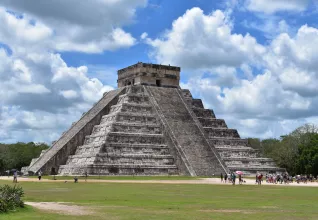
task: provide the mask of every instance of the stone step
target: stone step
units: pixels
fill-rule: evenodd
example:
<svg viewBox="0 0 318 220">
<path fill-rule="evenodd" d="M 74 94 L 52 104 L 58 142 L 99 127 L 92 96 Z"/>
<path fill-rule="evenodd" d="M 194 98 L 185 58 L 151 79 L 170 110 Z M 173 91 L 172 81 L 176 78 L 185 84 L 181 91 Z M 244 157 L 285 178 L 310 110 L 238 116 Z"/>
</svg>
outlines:
<svg viewBox="0 0 318 220">
<path fill-rule="evenodd" d="M 126 158 L 122 157 L 118 158 L 103 157 L 97 157 L 94 163 L 95 164 L 105 164 L 103 163 L 112 164 L 137 164 L 135 165 L 142 164 L 150 164 L 154 166 L 161 165 L 173 165 L 174 163 L 174 159 L 172 158 L 163 158 L 165 159 L 159 158 Z"/>
<path fill-rule="evenodd" d="M 89 154 L 71 155 L 70 154 L 69 158 L 81 158 L 98 157 L 107 158 L 105 157 L 112 158 L 138 158 L 155 159 L 173 159 L 173 156 L 168 154 L 164 155 L 150 154 L 129 154 L 125 153 L 121 154 L 115 153 L 99 153 L 95 154 L 89 153 Z"/>
<path fill-rule="evenodd" d="M 157 124 L 149 124 L 131 123 L 114 123 L 112 127 L 111 131 L 116 132 L 122 132 L 137 133 L 156 134 L 161 134 L 162 132 L 161 126 Z"/>
<path fill-rule="evenodd" d="M 103 124 L 94 126 L 94 128 L 92 134 L 105 134 L 109 132 L 118 132 L 137 133 L 151 133 L 158 134 L 162 133 L 161 125 L 157 124 L 144 124 L 138 123 L 120 122 L 114 122 L 116 123 L 108 124 Z"/>
<path fill-rule="evenodd" d="M 78 155 L 70 156 L 68 159 L 67 164 L 69 165 L 84 164 L 88 165 L 89 164 L 105 164 L 103 163 L 112 164 L 142 164 L 163 165 L 173 165 L 174 163 L 174 159 L 172 156 L 168 155 L 117 155 L 100 154 L 96 155 Z"/>
<path fill-rule="evenodd" d="M 215 137 L 213 138 L 209 138 L 209 142 L 216 147 L 221 145 L 226 146 L 248 146 L 248 141 L 247 139 L 235 138 L 227 138 Z"/>
<path fill-rule="evenodd" d="M 146 114 L 142 112 L 116 112 L 118 113 L 114 113 L 105 115 L 102 116 L 102 119 L 107 118 L 111 116 L 121 116 L 138 117 L 143 117 L 156 118 L 156 114 L 150 113 L 146 113 Z"/>
<path fill-rule="evenodd" d="M 102 147 L 105 142 L 96 142 L 94 143 L 81 145 L 76 148 L 79 149 L 83 148 L 84 149 L 89 148 L 93 148 Z"/>
<path fill-rule="evenodd" d="M 110 108 L 110 110 L 108 114 L 114 114 L 121 111 L 122 109 L 122 104 L 115 104 L 117 105 L 112 105 Z"/>
<path fill-rule="evenodd" d="M 195 114 L 198 118 L 215 118 L 215 115 L 213 111 L 214 110 L 201 108 L 196 107 L 192 107 L 192 109 Z"/>
<path fill-rule="evenodd" d="M 203 108 L 204 110 L 204 106 L 203 103 L 201 99 L 192 99 L 192 105 L 191 106 L 198 108 Z"/>
<path fill-rule="evenodd" d="M 157 120 L 156 115 L 152 114 L 134 113 L 119 112 L 115 114 L 112 114 L 104 115 L 101 120 L 100 124 L 105 124 L 117 121 L 118 122 L 128 122 L 149 123 L 154 124 L 159 123 Z"/>
<path fill-rule="evenodd" d="M 75 154 L 80 154 L 95 153 L 95 154 L 101 151 L 102 147 L 104 142 L 97 143 L 95 142 L 96 143 L 87 144 L 80 146 L 77 147 Z"/>
<path fill-rule="evenodd" d="M 232 158 L 245 157 L 256 158 L 258 157 L 258 153 L 257 151 L 253 151 L 247 150 L 249 151 L 244 150 L 238 151 L 222 151 L 218 150 L 218 152 L 222 158 Z"/>
<path fill-rule="evenodd" d="M 167 145 L 163 145 L 143 144 L 121 144 L 117 143 L 117 144 L 112 143 L 108 143 L 102 150 L 102 152 L 114 153 L 121 154 L 148 154 L 165 155 L 169 154 L 169 148 Z"/>
<path fill-rule="evenodd" d="M 197 120 L 199 120 L 203 128 L 227 128 L 227 126 L 224 120 L 222 119 L 204 118 L 200 118 Z"/>
<path fill-rule="evenodd" d="M 192 107 L 192 101 L 193 99 L 188 97 L 184 97 L 184 99 L 187 105 L 191 107 Z"/>
<path fill-rule="evenodd" d="M 109 147 L 102 151 L 103 152 L 121 154 L 140 154 L 157 155 L 167 155 L 170 153 L 168 148 L 129 148 L 131 147 L 123 148 L 111 148 Z"/>
<path fill-rule="evenodd" d="M 192 99 L 192 95 L 190 91 L 191 90 L 185 89 L 183 89 L 181 90 L 183 95 L 185 98 L 189 98 Z"/>
<path fill-rule="evenodd" d="M 236 129 L 220 128 L 205 128 L 204 130 L 208 135 L 209 139 L 216 138 L 231 138 L 229 139 L 236 138 L 240 138 L 240 137 Z"/>
<path fill-rule="evenodd" d="M 137 140 L 147 141 L 149 142 L 139 142 L 142 143 L 151 143 L 151 140 L 154 139 L 154 140 L 159 138 L 162 139 L 164 135 L 160 134 L 155 134 L 147 133 L 149 134 L 143 133 L 139 133 L 119 132 L 109 132 L 106 134 L 94 134 L 85 136 L 85 140 L 84 142 L 86 145 L 92 143 L 102 142 L 107 140 L 109 142 L 113 142 L 113 140 L 118 140 L 114 142 L 117 143 L 117 141 L 129 140 L 129 137 L 132 141 L 133 139 Z"/>
<path fill-rule="evenodd" d="M 273 161 L 261 161 L 261 160 L 259 161 L 251 159 L 252 160 L 236 160 L 232 159 L 234 160 L 228 160 L 224 162 L 228 165 L 232 165 L 249 166 L 276 166 L 275 162 Z"/>
<path fill-rule="evenodd" d="M 135 144 L 162 144 L 164 143 L 164 139 L 162 134 L 154 134 L 134 133 L 114 132 L 109 132 L 107 138 L 107 143 L 116 143 Z"/>
<path fill-rule="evenodd" d="M 102 142 L 103 144 L 106 141 L 107 135 L 109 132 L 105 134 L 97 133 L 98 134 L 93 134 L 85 136 L 84 145 L 95 144 Z"/>
<path fill-rule="evenodd" d="M 228 167 L 232 172 L 237 171 L 248 171 L 252 173 L 261 172 L 283 172 L 286 170 L 283 168 L 279 168 L 275 166 L 268 167 L 262 166 L 261 167 L 257 166 L 242 166 L 228 165 Z"/>
<path fill-rule="evenodd" d="M 86 171 L 90 175 L 163 175 L 178 174 L 178 168 L 174 165 L 157 165 L 155 166 L 151 164 L 144 164 L 140 165 L 132 164 L 99 164 L 97 165 L 92 165 L 84 166 L 86 165 L 68 166 L 69 165 L 60 166 L 59 170 L 59 174 L 64 175 L 83 175 Z"/>
<path fill-rule="evenodd" d="M 127 93 L 130 94 L 144 94 L 144 92 L 145 92 L 143 87 L 141 86 L 131 86 L 130 88 L 129 86 Z"/>
<path fill-rule="evenodd" d="M 110 164 L 104 163 L 106 164 L 95 164 L 91 166 L 96 167 L 104 167 L 102 168 L 110 167 L 127 168 L 160 168 L 177 169 L 177 166 L 175 165 L 155 165 L 155 166 L 152 164 Z M 59 167 L 64 168 L 68 166 L 69 165 L 62 165 Z M 78 165 L 78 167 L 83 167 L 79 165 Z M 75 165 L 74 167 L 76 167 Z"/>
<path fill-rule="evenodd" d="M 235 146 L 225 145 L 227 146 L 221 145 L 216 145 L 215 148 L 219 151 L 232 151 L 234 152 L 247 151 L 249 152 L 258 151 L 250 147 L 242 146 L 239 145 Z"/>
<path fill-rule="evenodd" d="M 137 122 L 127 122 L 115 121 L 111 123 L 111 126 L 115 125 L 116 126 L 139 126 L 156 127 L 160 128 L 163 127 L 159 124 L 161 123 L 148 123 L 144 124 Z M 96 125 L 93 127 L 97 129 L 97 130 L 102 128 L 106 126 L 108 126 L 108 124 L 98 124 L 100 125 Z"/>
<path fill-rule="evenodd" d="M 67 160 L 66 165 L 74 166 L 75 165 L 91 165 L 95 163 L 96 158 L 96 154 L 86 154 L 86 156 L 78 155 L 70 155 Z M 77 157 L 78 156 L 80 157 Z"/>
<path fill-rule="evenodd" d="M 145 92 L 139 93 L 128 92 L 128 93 L 123 94 L 119 96 L 119 98 L 126 97 L 150 97 L 144 93 Z"/>
<path fill-rule="evenodd" d="M 204 109 L 204 106 L 201 99 L 194 99 L 190 97 L 185 97 L 184 95 L 184 100 L 186 101 L 187 105 L 191 107 L 192 109 L 192 107 Z"/>
<path fill-rule="evenodd" d="M 118 104 L 121 103 L 127 103 L 144 104 L 149 104 L 149 97 L 144 94 L 139 94 L 129 93 L 131 94 L 126 94 L 119 96 Z"/>
<path fill-rule="evenodd" d="M 91 135 L 105 135 L 109 132 L 112 131 L 112 123 L 107 123 L 109 124 L 95 125 L 93 128 Z"/>
<path fill-rule="evenodd" d="M 143 104 L 127 103 L 119 103 L 121 104 L 113 105 L 111 108 L 110 113 L 115 112 L 121 111 L 122 112 L 134 112 L 132 113 L 139 112 L 139 113 L 144 112 L 150 114 L 154 113 L 153 112 L 153 109 L 151 105 L 147 104 Z"/>
<path fill-rule="evenodd" d="M 117 153 L 124 153 L 143 154 L 156 154 L 160 155 L 169 154 L 169 148 L 167 145 L 159 144 L 140 144 L 118 143 L 105 143 L 105 145 L 103 141 L 103 143 L 96 145 L 91 144 L 79 146 L 76 151 L 74 155 L 87 154 L 96 154 L 100 152 Z"/>
<path fill-rule="evenodd" d="M 118 143 L 107 143 L 106 146 L 108 149 L 109 147 L 116 148 L 139 148 L 156 149 L 169 149 L 169 147 L 167 145 L 163 144 L 134 144 Z"/>
<path fill-rule="evenodd" d="M 249 162 L 247 161 L 263 162 L 274 162 L 273 159 L 269 158 L 259 158 L 243 157 L 223 157 L 222 159 L 225 161 L 245 161 Z"/>
</svg>

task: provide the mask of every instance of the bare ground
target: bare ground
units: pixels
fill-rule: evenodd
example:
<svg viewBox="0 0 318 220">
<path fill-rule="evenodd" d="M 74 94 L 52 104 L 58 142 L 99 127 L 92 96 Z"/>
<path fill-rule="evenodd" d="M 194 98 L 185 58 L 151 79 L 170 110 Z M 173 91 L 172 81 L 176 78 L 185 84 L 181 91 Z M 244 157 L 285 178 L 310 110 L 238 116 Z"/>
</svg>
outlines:
<svg viewBox="0 0 318 220">
<path fill-rule="evenodd" d="M 38 209 L 49 212 L 57 213 L 65 215 L 90 215 L 94 213 L 94 212 L 86 207 L 75 205 L 71 205 L 68 203 L 48 202 L 25 202 L 26 205 L 29 205 Z"/>
</svg>

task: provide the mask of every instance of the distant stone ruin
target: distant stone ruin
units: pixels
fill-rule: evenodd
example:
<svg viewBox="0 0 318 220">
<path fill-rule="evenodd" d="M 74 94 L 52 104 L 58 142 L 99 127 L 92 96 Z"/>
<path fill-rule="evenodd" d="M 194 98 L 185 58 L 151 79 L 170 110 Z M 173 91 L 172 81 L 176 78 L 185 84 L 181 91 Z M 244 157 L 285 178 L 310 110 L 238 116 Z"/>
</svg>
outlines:
<svg viewBox="0 0 318 220">
<path fill-rule="evenodd" d="M 24 173 L 34 174 L 41 170 L 43 174 L 82 175 L 86 173 L 90 175 L 176 175 L 209 176 L 241 170 L 247 174 L 253 174 L 257 172 L 281 172 L 285 170 L 277 167 L 272 159 L 259 157 L 257 151 L 248 146 L 247 140 L 241 139 L 237 130 L 228 128 L 224 120 L 216 118 L 213 110 L 205 109 L 201 100 L 192 98 L 190 91 L 181 89 L 179 85 L 180 77 L 180 67 L 152 64 L 138 63 L 118 71 L 118 89 L 108 92 L 86 113 L 47 150 L 42 152 L 39 158 L 33 159 L 29 167 L 23 169 Z"/>
</svg>

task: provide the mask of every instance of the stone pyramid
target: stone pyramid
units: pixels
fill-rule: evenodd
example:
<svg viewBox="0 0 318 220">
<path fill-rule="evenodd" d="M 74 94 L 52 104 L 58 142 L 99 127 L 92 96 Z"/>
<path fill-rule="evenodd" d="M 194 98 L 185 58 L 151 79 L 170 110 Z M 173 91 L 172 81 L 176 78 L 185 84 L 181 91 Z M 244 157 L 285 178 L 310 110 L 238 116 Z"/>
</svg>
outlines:
<svg viewBox="0 0 318 220">
<path fill-rule="evenodd" d="M 77 175 L 82 175 L 86 172 L 90 175 L 177 175 L 208 176 L 240 170 L 248 174 L 253 174 L 257 172 L 281 172 L 286 171 L 276 166 L 272 159 L 259 157 L 257 151 L 248 146 L 247 140 L 241 139 L 236 129 L 229 129 L 223 119 L 216 119 L 214 112 L 204 108 L 201 99 L 193 99 L 189 90 L 183 90 L 179 87 L 180 73 L 179 67 L 140 63 L 139 63 L 118 71 L 118 89 L 106 93 L 99 102 L 94 105 L 87 113 L 55 142 L 49 150 L 42 152 L 39 158 L 33 159 L 29 167 L 23 169 L 25 173 L 36 173 L 41 170 L 44 174 Z"/>
</svg>

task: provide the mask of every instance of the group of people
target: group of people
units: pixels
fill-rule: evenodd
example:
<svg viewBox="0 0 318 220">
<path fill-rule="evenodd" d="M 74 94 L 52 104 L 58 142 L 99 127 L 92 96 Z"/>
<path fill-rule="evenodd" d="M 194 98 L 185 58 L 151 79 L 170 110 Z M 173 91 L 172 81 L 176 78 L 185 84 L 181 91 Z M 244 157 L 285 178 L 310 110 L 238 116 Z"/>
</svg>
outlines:
<svg viewBox="0 0 318 220">
<path fill-rule="evenodd" d="M 236 183 L 236 178 L 237 178 L 236 174 L 233 172 L 229 174 L 225 173 L 223 177 L 223 173 L 221 173 L 220 178 L 221 176 L 221 180 L 222 184 L 223 182 L 225 183 L 229 182 L 227 183 L 232 183 L 232 185 L 235 185 Z M 239 184 L 243 184 L 241 183 L 245 182 L 242 177 L 242 174 L 238 174 Z"/>
<path fill-rule="evenodd" d="M 18 183 L 18 172 L 16 169 L 13 173 L 13 183 Z M 41 180 L 42 178 L 42 171 L 39 171 L 38 174 L 38 179 Z M 9 178 L 9 173 L 8 176 Z"/>
<path fill-rule="evenodd" d="M 268 174 L 270 173 L 265 174 L 265 176 L 261 173 L 258 172 L 255 177 L 255 184 L 261 185 L 263 181 L 264 177 L 265 177 L 266 183 L 281 184 L 286 183 L 284 184 L 294 183 L 292 182 L 302 183 L 313 182 L 318 181 L 318 175 L 316 178 L 312 175 L 297 175 L 293 177 L 286 172 L 281 174 Z M 238 183 L 241 184 L 245 182 L 242 177 L 242 174 L 239 174 L 233 172 L 229 174 L 225 173 L 226 174 L 221 173 L 220 177 L 222 183 L 232 183 L 234 186 L 236 183 L 236 179 L 238 178 L 239 179 Z"/>
<path fill-rule="evenodd" d="M 16 170 L 14 170 L 13 175 L 13 183 L 18 183 L 18 171 Z M 38 173 L 38 180 L 41 181 L 42 177 L 42 173 L 41 169 Z M 86 182 L 88 177 L 88 173 L 86 172 L 84 173 L 85 181 Z M 74 178 L 74 183 L 78 183 L 78 178 L 76 175 Z M 10 172 L 8 172 L 8 179 L 10 176 Z M 54 180 L 56 180 L 55 174 L 54 176 Z"/>
<path fill-rule="evenodd" d="M 297 175 L 293 177 L 286 172 L 282 174 L 266 174 L 266 182 L 269 183 L 277 184 L 278 183 L 283 184 L 283 183 L 287 184 L 295 182 L 294 181 L 298 183 L 298 184 L 301 183 L 313 182 L 317 180 L 318 179 L 318 175 L 316 178 L 312 175 Z"/>
</svg>

